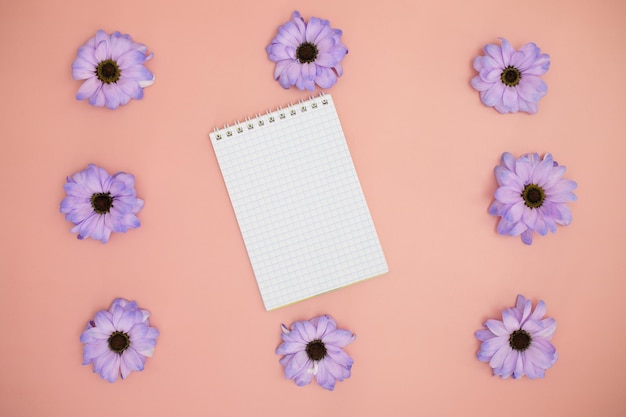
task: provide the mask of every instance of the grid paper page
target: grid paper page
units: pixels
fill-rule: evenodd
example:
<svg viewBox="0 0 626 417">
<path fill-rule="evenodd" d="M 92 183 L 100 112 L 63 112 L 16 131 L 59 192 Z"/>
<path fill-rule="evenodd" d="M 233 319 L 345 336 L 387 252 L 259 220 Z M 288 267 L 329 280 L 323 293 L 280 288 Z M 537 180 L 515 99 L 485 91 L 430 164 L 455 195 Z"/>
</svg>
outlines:
<svg viewBox="0 0 626 417">
<path fill-rule="evenodd" d="M 265 307 L 270 310 L 341 287 L 388 272 L 388 268 L 361 188 L 331 96 L 322 95 L 302 102 L 211 133 L 211 140 L 237 219 Z"/>
</svg>

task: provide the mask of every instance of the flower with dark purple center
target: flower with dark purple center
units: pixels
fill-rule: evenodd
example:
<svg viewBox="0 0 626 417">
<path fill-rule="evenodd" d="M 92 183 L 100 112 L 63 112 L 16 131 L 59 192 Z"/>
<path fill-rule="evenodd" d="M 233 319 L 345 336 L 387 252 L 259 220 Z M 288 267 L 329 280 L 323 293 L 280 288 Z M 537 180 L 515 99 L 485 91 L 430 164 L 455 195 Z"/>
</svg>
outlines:
<svg viewBox="0 0 626 417">
<path fill-rule="evenodd" d="M 473 62 L 474 69 L 480 74 L 472 78 L 471 84 L 480 94 L 480 98 L 484 105 L 494 108 L 501 113 L 514 113 L 520 111 L 532 114 L 537 112 L 538 108 L 537 102 L 547 93 L 547 84 L 539 77 L 548 71 L 550 64 L 550 57 L 546 54 L 541 54 L 540 49 L 533 43 L 527 43 L 516 51 L 506 39 L 501 38 L 502 46 L 489 44 L 484 47 L 485 55 L 476 57 Z"/>
<path fill-rule="evenodd" d="M 279 361 L 284 367 L 285 376 L 289 379 L 294 380 L 298 386 L 308 385 L 315 376 L 319 385 L 328 390 L 333 390 L 337 381 L 341 381 L 350 377 L 353 359 L 342 349 L 357 337 L 347 330 L 337 329 L 336 323 L 332 317 L 326 315 L 307 320 L 294 322 L 290 329 L 283 325 L 281 326 L 283 343 L 277 347 L 276 353 L 283 356 Z"/>
<path fill-rule="evenodd" d="M 89 321 L 84 332 L 81 334 L 80 341 L 85 344 L 83 351 L 83 365 L 93 364 L 93 370 L 109 382 L 114 382 L 119 374 L 124 379 L 133 371 L 143 371 L 147 357 L 152 357 L 159 333 L 157 329 L 149 326 L 149 319 L 150 313 L 146 310 L 138 308 L 136 302 L 119 298 L 114 300 L 109 310 L 103 310 L 98 312 L 93 320 Z"/>
<path fill-rule="evenodd" d="M 313 17 L 306 23 L 296 10 L 292 15 L 292 19 L 280 27 L 277 35 L 266 48 L 269 59 L 276 63 L 274 76 L 285 89 L 295 85 L 300 90 L 308 89 L 313 92 L 316 84 L 322 88 L 329 88 L 337 82 L 337 77 L 342 75 L 343 69 L 341 62 L 348 51 L 346 47 L 341 41 L 342 30 L 330 28 L 329 21 Z"/>
<path fill-rule="evenodd" d="M 551 318 L 543 318 L 546 311 L 546 304 L 540 300 L 533 312 L 532 303 L 523 296 L 518 294 L 516 305 L 514 308 L 505 309 L 502 314 L 502 321 L 490 319 L 485 322 L 484 329 L 479 330 L 474 334 L 482 342 L 478 355 L 478 359 L 483 362 L 488 362 L 493 369 L 494 375 L 506 378 L 512 376 L 517 379 L 525 375 L 532 379 L 544 377 L 545 371 L 555 363 L 558 357 L 556 350 L 551 341 L 556 328 L 556 321 Z"/>
<path fill-rule="evenodd" d="M 140 223 L 136 215 L 144 205 L 144 200 L 137 198 L 134 186 L 135 179 L 133 175 L 121 172 L 111 176 L 103 169 L 93 164 L 89 164 L 88 168 L 67 178 L 67 182 L 64 186 L 67 195 L 61 202 L 60 211 L 65 214 L 66 219 L 76 225 L 70 230 L 78 233 L 78 239 L 90 238 L 106 243 L 109 239 L 112 232 L 125 232 L 130 228 L 139 228 Z"/>
<path fill-rule="evenodd" d="M 501 164 L 495 167 L 494 173 L 499 186 L 494 193 L 495 199 L 489 209 L 489 213 L 500 218 L 497 228 L 498 234 L 516 236 L 521 235 L 522 241 L 528 245 L 532 244 L 534 231 L 545 236 L 549 230 L 553 233 L 557 231 L 557 224 L 564 225 L 570 224 L 572 220 L 572 214 L 566 203 L 577 200 L 573 191 L 577 186 L 576 182 L 562 178 L 567 168 L 557 164 L 548 152 L 542 160 L 537 153 L 526 154 L 517 159 L 509 153 L 504 153 L 501 160 Z"/>
<path fill-rule="evenodd" d="M 153 54 L 147 54 L 147 48 L 144 44 L 135 43 L 129 35 L 122 35 L 119 31 L 109 35 L 100 29 L 94 37 L 90 38 L 85 44 L 78 49 L 78 54 L 72 65 L 72 77 L 77 80 L 85 80 L 79 89 L 76 96 L 78 100 L 88 99 L 90 104 L 101 107 L 105 106 L 110 109 L 115 109 L 120 106 L 126 104 L 132 99 L 141 99 L 143 95 L 143 88 L 151 85 L 154 81 L 154 75 L 144 66 L 147 61 L 152 58 Z"/>
</svg>

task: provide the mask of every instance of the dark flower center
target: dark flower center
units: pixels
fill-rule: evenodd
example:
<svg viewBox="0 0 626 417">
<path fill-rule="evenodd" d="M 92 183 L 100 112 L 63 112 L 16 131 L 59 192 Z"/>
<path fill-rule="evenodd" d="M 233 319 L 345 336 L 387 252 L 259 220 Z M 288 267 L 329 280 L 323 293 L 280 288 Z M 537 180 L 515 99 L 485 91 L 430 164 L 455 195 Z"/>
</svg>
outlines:
<svg viewBox="0 0 626 417">
<path fill-rule="evenodd" d="M 515 350 L 522 351 L 526 350 L 530 345 L 532 340 L 530 334 L 525 331 L 520 329 L 515 331 L 510 335 L 509 339 L 509 343 L 511 347 Z"/>
<path fill-rule="evenodd" d="M 296 57 L 299 59 L 300 63 L 309 63 L 314 62 L 318 54 L 318 50 L 316 46 L 309 42 L 305 42 L 298 47 L 296 51 Z"/>
<path fill-rule="evenodd" d="M 539 186 L 535 184 L 529 184 L 525 186 L 525 187 L 521 195 L 524 200 L 526 206 L 530 208 L 537 208 L 541 207 L 545 199 L 545 193 L 543 189 Z"/>
<path fill-rule="evenodd" d="M 104 214 L 109 212 L 111 207 L 113 207 L 113 198 L 108 191 L 107 193 L 97 193 L 92 195 L 91 200 L 91 204 L 95 212 L 99 214 Z"/>
<path fill-rule="evenodd" d="M 116 353 L 121 354 L 129 347 L 130 343 L 130 338 L 126 333 L 118 331 L 114 331 L 110 336 L 108 340 L 108 343 L 110 350 Z"/>
<path fill-rule="evenodd" d="M 521 72 L 516 68 L 511 66 L 507 66 L 501 74 L 501 82 L 510 87 L 518 85 L 522 77 Z"/>
<path fill-rule="evenodd" d="M 306 345 L 306 352 L 309 358 L 314 361 L 318 361 L 322 359 L 326 356 L 327 352 L 326 348 L 324 344 L 321 340 L 317 339 L 310 342 Z"/>
<path fill-rule="evenodd" d="M 106 84 L 116 82 L 120 78 L 121 72 L 120 68 L 115 61 L 109 59 L 100 62 L 96 69 L 96 74 L 99 80 Z"/>
</svg>

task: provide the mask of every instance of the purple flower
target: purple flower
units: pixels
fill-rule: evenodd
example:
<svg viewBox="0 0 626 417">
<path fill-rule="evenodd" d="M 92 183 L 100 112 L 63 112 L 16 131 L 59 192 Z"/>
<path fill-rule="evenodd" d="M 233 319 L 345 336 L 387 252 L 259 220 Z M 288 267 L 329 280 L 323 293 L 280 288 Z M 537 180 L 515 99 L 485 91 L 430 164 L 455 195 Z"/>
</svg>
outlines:
<svg viewBox="0 0 626 417">
<path fill-rule="evenodd" d="M 471 84 L 480 94 L 481 100 L 485 106 L 493 107 L 501 113 L 514 113 L 520 111 L 532 114 L 537 112 L 538 108 L 537 102 L 547 93 L 547 85 L 539 76 L 547 72 L 550 65 L 550 55 L 540 53 L 540 49 L 533 43 L 526 43 L 517 52 L 506 39 L 501 38 L 502 46 L 489 44 L 484 47 L 485 55 L 476 57 L 473 62 L 474 69 L 480 74 L 471 80 Z"/>
<path fill-rule="evenodd" d="M 557 224 L 568 225 L 572 220 L 572 214 L 566 203 L 577 199 L 576 195 L 572 192 L 577 186 L 576 182 L 562 178 L 567 168 L 557 164 L 548 152 L 542 160 L 537 153 L 526 154 L 517 159 L 509 153 L 503 153 L 501 165 L 496 166 L 494 172 L 499 186 L 495 192 L 495 200 L 489 208 L 489 213 L 501 217 L 497 228 L 498 234 L 516 236 L 521 235 L 522 241 L 528 245 L 532 244 L 533 235 L 535 231 L 541 235 L 546 235 L 548 231 L 556 232 Z"/>
<path fill-rule="evenodd" d="M 292 15 L 292 19 L 280 27 L 277 35 L 266 48 L 269 59 L 276 63 L 274 74 L 274 78 L 278 80 L 283 88 L 288 88 L 294 85 L 301 90 L 307 89 L 313 91 L 316 84 L 322 88 L 328 88 L 335 84 L 338 76 L 342 76 L 343 70 L 341 61 L 348 52 L 347 48 L 341 41 L 342 30 L 330 28 L 329 21 L 313 17 L 312 16 L 307 24 L 296 10 Z"/>
<path fill-rule="evenodd" d="M 558 357 L 556 350 L 550 341 L 556 329 L 556 321 L 551 318 L 542 319 L 546 311 L 546 304 L 540 300 L 533 312 L 531 301 L 518 294 L 515 308 L 505 309 L 502 313 L 502 321 L 490 319 L 484 323 L 485 329 L 477 330 L 475 335 L 482 343 L 477 356 L 480 361 L 489 363 L 493 370 L 494 375 L 499 376 L 505 379 L 512 375 L 515 380 L 525 375 L 532 379 L 544 377 L 545 371 L 555 363 Z"/>
<path fill-rule="evenodd" d="M 298 386 L 308 385 L 315 376 L 319 385 L 328 390 L 333 390 L 336 382 L 350 377 L 353 360 L 342 348 L 355 340 L 356 336 L 347 330 L 338 329 L 335 321 L 328 314 L 305 321 L 297 321 L 293 323 L 290 330 L 285 326 L 281 324 L 283 343 L 276 349 L 276 353 L 283 356 L 279 362 L 284 366 L 285 376 L 289 379 L 294 380 Z"/>
<path fill-rule="evenodd" d="M 85 344 L 83 351 L 83 365 L 93 364 L 93 370 L 100 374 L 102 378 L 114 383 L 119 373 L 124 380 L 133 371 L 143 371 L 147 357 L 152 357 L 159 333 L 157 329 L 149 326 L 149 319 L 150 313 L 146 310 L 138 308 L 136 302 L 119 298 L 114 300 L 109 310 L 102 310 L 96 313 L 94 320 L 88 323 L 80 338 L 81 343 Z"/>
<path fill-rule="evenodd" d="M 60 212 L 65 214 L 65 219 L 76 225 L 70 230 L 78 233 L 78 239 L 91 238 L 106 243 L 109 239 L 111 232 L 125 232 L 130 228 L 139 228 L 140 223 L 136 215 L 144 205 L 144 201 L 136 196 L 134 185 L 135 180 L 133 175 L 120 172 L 111 177 L 104 169 L 90 163 L 88 168 L 67 178 L 67 182 L 64 186 L 66 197 L 61 201 Z"/>
<path fill-rule="evenodd" d="M 143 88 L 151 85 L 154 81 L 154 76 L 144 65 L 154 54 L 147 55 L 147 48 L 144 44 L 135 43 L 129 35 L 122 35 L 119 31 L 109 35 L 99 29 L 95 36 L 91 38 L 82 46 L 78 50 L 78 54 L 72 65 L 72 77 L 77 80 L 85 80 L 79 89 L 76 96 L 78 100 L 88 99 L 89 103 L 95 106 L 101 107 L 106 105 L 110 110 L 126 104 L 132 99 L 141 99 L 143 95 Z"/>
</svg>

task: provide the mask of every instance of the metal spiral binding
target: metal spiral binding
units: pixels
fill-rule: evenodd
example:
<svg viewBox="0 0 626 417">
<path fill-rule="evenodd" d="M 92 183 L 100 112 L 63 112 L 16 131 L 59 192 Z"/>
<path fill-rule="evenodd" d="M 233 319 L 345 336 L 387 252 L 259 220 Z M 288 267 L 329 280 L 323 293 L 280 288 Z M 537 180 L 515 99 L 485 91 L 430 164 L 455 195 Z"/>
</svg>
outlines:
<svg viewBox="0 0 626 417">
<path fill-rule="evenodd" d="M 308 107 L 301 98 L 295 106 L 292 102 L 284 109 L 280 106 L 273 110 L 267 110 L 264 115 L 257 113 L 254 118 L 245 117 L 243 124 L 238 120 L 235 121 L 232 129 L 228 123 L 221 129 L 214 128 L 215 138 L 218 141 L 222 140 L 224 136 L 229 137 L 243 133 L 246 129 L 248 131 L 255 129 L 255 123 L 258 127 L 262 127 L 266 125 L 265 116 L 267 119 L 267 123 L 271 124 L 275 123 L 277 119 L 282 120 L 295 116 L 299 113 L 304 113 L 309 111 L 309 109 L 318 109 L 318 101 L 312 101 Z M 329 104 L 329 100 L 324 97 L 324 92 L 320 92 L 317 97 L 322 98 L 321 103 L 323 105 Z M 315 96 L 310 96 L 307 101 L 316 99 Z"/>
</svg>

